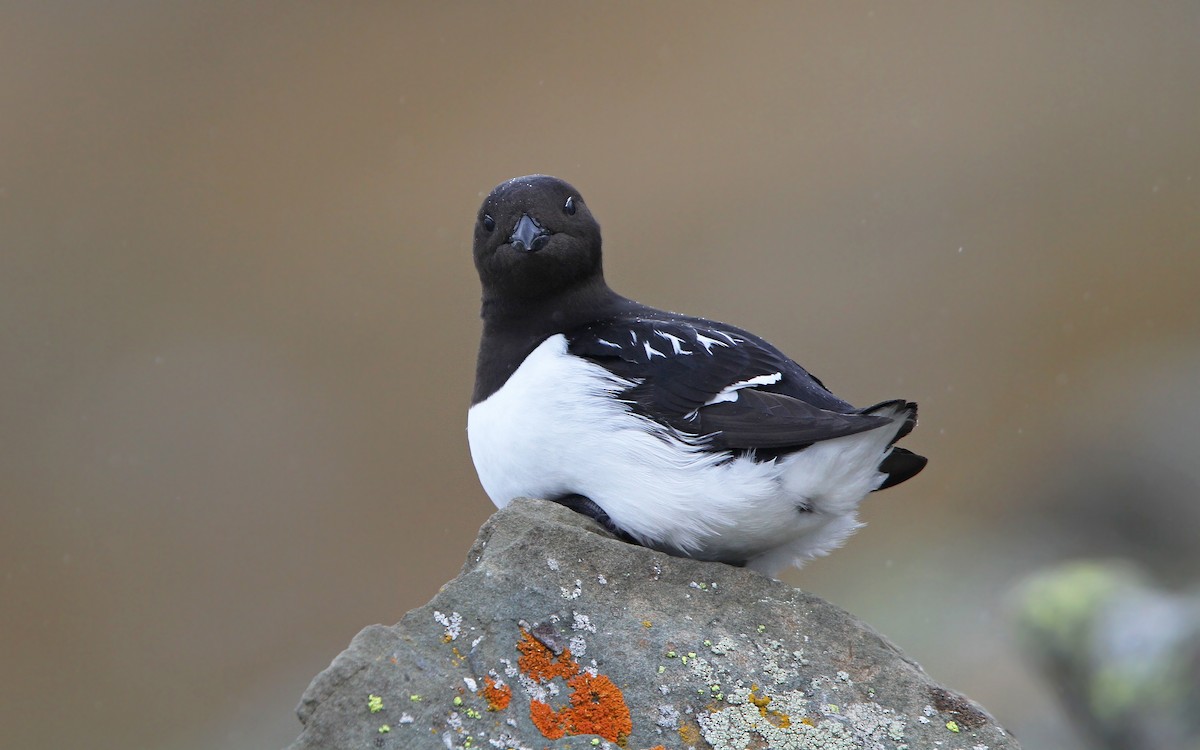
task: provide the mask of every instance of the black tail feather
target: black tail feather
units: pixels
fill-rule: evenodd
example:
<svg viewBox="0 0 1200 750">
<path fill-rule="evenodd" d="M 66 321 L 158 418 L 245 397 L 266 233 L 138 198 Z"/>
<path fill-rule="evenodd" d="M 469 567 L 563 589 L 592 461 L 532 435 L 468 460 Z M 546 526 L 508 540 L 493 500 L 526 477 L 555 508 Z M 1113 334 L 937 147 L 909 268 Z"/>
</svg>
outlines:
<svg viewBox="0 0 1200 750">
<path fill-rule="evenodd" d="M 904 482 L 919 473 L 927 465 L 928 459 L 904 448 L 895 447 L 895 443 L 909 434 L 916 427 L 918 408 L 916 403 L 903 400 L 893 400 L 862 409 L 861 413 L 872 414 L 885 409 L 893 409 L 903 413 L 904 422 L 892 441 L 893 446 L 889 454 L 880 464 L 880 471 L 888 475 L 884 482 L 878 489 L 885 489 Z"/>
<path fill-rule="evenodd" d="M 900 447 L 893 447 L 890 453 L 880 465 L 880 471 L 887 473 L 887 478 L 878 489 L 885 489 L 906 481 L 920 472 L 928 462 L 927 458 Z"/>
</svg>

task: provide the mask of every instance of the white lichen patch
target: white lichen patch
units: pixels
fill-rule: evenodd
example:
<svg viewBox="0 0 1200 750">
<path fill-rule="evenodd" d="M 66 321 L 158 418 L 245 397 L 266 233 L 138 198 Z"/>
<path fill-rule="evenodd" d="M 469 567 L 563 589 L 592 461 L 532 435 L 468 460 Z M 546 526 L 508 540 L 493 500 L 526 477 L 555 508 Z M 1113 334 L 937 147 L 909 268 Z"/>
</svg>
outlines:
<svg viewBox="0 0 1200 750">
<path fill-rule="evenodd" d="M 546 563 L 549 570 L 556 572 L 560 570 L 560 564 L 558 560 L 554 558 L 547 558 Z"/>
<path fill-rule="evenodd" d="M 607 585 L 607 578 L 602 574 L 597 574 L 597 582 L 601 585 Z"/>
<path fill-rule="evenodd" d="M 399 724 L 410 724 L 414 722 L 415 718 L 410 714 L 406 712 L 402 712 L 400 719 L 398 721 Z"/>
<path fill-rule="evenodd" d="M 571 600 L 578 599 L 582 593 L 582 579 L 576 579 L 574 583 L 574 589 L 569 589 L 565 587 L 560 587 L 561 594 L 564 599 Z"/>
<path fill-rule="evenodd" d="M 801 691 L 783 691 L 779 693 L 758 693 L 739 684 L 724 697 L 728 708 L 696 715 L 706 741 L 714 747 L 735 747 L 764 746 L 780 750 L 847 750 L 851 748 L 904 747 L 904 722 L 890 709 L 875 703 L 855 703 L 832 711 L 830 705 L 817 705 Z"/>
<path fill-rule="evenodd" d="M 667 729 L 674 729 L 678 726 L 679 712 L 675 707 L 669 704 L 662 704 L 657 707 L 659 716 L 656 721 L 657 726 Z"/>
<path fill-rule="evenodd" d="M 687 665 L 697 680 L 699 684 L 707 686 L 715 685 L 719 685 L 728 678 L 728 674 L 723 669 L 702 657 L 698 657 L 690 655 Z"/>
<path fill-rule="evenodd" d="M 514 665 L 510 659 L 505 658 L 501 658 L 497 661 L 503 666 L 504 674 L 511 679 L 516 677 L 519 672 L 518 668 Z"/>
<path fill-rule="evenodd" d="M 765 674 L 769 675 L 776 685 L 792 681 L 798 676 L 797 667 L 804 663 L 794 657 L 793 652 L 788 650 L 783 643 L 777 640 L 768 640 L 766 641 L 754 641 L 760 656 L 759 660 L 760 668 Z"/>
<path fill-rule="evenodd" d="M 531 678 L 524 674 L 514 670 L 514 674 L 508 675 L 520 686 L 522 690 L 529 699 L 544 702 L 546 703 L 551 693 L 551 689 L 557 690 L 553 682 L 545 684 Z"/>
<path fill-rule="evenodd" d="M 729 708 L 705 714 L 698 714 L 696 718 L 706 741 L 714 747 L 738 748 L 761 745 L 777 750 L 845 750 L 861 747 L 842 722 L 826 718 L 814 724 L 803 722 L 809 712 L 809 702 L 799 691 L 789 691 L 771 696 L 770 711 L 765 715 L 759 704 L 751 700 L 751 691 L 743 687 L 734 690 L 725 698 Z"/>
<path fill-rule="evenodd" d="M 587 647 L 587 643 L 583 636 L 579 634 L 574 634 L 569 641 L 569 647 L 572 655 L 577 658 L 582 658 L 586 653 Z"/>
<path fill-rule="evenodd" d="M 455 640 L 461 632 L 463 617 L 457 612 L 453 612 L 448 616 L 439 611 L 435 610 L 433 614 L 436 621 L 443 626 L 445 637 L 449 640 Z"/>
<path fill-rule="evenodd" d="M 727 636 L 723 636 L 714 644 L 709 644 L 710 651 L 716 655 L 724 655 L 738 648 L 737 643 Z"/>
<path fill-rule="evenodd" d="M 855 735 L 877 742 L 888 739 L 894 742 L 904 742 L 905 722 L 892 710 L 872 701 L 864 703 L 853 703 L 845 707 L 842 713 L 851 722 Z"/>
<path fill-rule="evenodd" d="M 580 630 L 589 632 L 596 633 L 596 627 L 592 624 L 588 615 L 573 611 L 573 621 L 572 626 L 573 630 L 580 631 Z"/>
<path fill-rule="evenodd" d="M 468 676 L 463 678 L 464 683 L 469 691 L 473 693 L 477 692 L 478 689 L 476 680 L 473 678 Z"/>
<path fill-rule="evenodd" d="M 522 744 L 516 736 L 508 733 L 501 733 L 497 738 L 488 738 L 488 742 L 492 747 L 504 750 L 534 750 L 528 746 Z"/>
</svg>

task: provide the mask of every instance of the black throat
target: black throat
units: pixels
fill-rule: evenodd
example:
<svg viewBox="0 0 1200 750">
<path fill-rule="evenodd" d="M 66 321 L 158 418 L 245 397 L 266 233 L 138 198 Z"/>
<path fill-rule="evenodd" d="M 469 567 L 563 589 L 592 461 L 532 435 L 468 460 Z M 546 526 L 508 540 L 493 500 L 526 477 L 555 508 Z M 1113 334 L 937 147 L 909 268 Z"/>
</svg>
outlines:
<svg viewBox="0 0 1200 750">
<path fill-rule="evenodd" d="M 536 299 L 515 299 L 499 295 L 491 295 L 485 290 L 481 314 L 483 326 L 472 405 L 482 402 L 499 389 L 532 351 L 550 336 L 571 330 L 582 325 L 641 308 L 640 304 L 620 296 L 609 288 L 601 276 L 597 275 L 579 284 L 562 290 L 550 296 Z"/>
</svg>

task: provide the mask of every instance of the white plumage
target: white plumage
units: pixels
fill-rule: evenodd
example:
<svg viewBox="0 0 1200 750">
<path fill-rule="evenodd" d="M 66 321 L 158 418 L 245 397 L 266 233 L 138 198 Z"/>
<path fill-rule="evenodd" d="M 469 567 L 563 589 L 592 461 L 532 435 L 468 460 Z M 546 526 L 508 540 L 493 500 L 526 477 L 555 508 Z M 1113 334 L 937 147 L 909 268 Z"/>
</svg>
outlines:
<svg viewBox="0 0 1200 750">
<path fill-rule="evenodd" d="M 859 502 L 886 479 L 878 468 L 904 421 L 897 406 L 874 414 L 894 418 L 891 423 L 870 431 L 820 442 L 774 460 L 756 461 L 749 456 L 706 450 L 699 443 L 633 412 L 617 395 L 633 385 L 600 366 L 568 353 L 566 336 L 557 333 L 541 343 L 497 391 L 469 409 L 468 434 L 472 456 L 483 487 L 498 508 L 521 496 L 553 498 L 569 494 L 585 495 L 600 506 L 618 526 L 647 546 L 702 559 L 747 559 L 748 566 L 771 575 L 837 548 L 859 525 L 856 516 Z M 728 396 L 736 399 L 737 390 L 774 382 L 769 372 L 760 377 L 730 384 Z"/>
</svg>

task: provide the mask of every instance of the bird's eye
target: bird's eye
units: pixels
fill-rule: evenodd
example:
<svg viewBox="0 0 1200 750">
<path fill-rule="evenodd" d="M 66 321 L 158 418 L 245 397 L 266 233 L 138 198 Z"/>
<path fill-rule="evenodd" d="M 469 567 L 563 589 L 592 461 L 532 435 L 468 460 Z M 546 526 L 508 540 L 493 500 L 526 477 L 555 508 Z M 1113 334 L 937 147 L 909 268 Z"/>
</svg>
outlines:
<svg viewBox="0 0 1200 750">
<path fill-rule="evenodd" d="M 568 197 L 563 207 L 564 213 L 568 215 L 574 215 L 576 212 L 576 206 L 574 196 Z"/>
<path fill-rule="evenodd" d="M 482 219 L 482 223 L 485 229 L 489 232 L 493 231 L 495 227 L 495 222 L 493 218 L 489 215 L 485 214 Z"/>
</svg>

